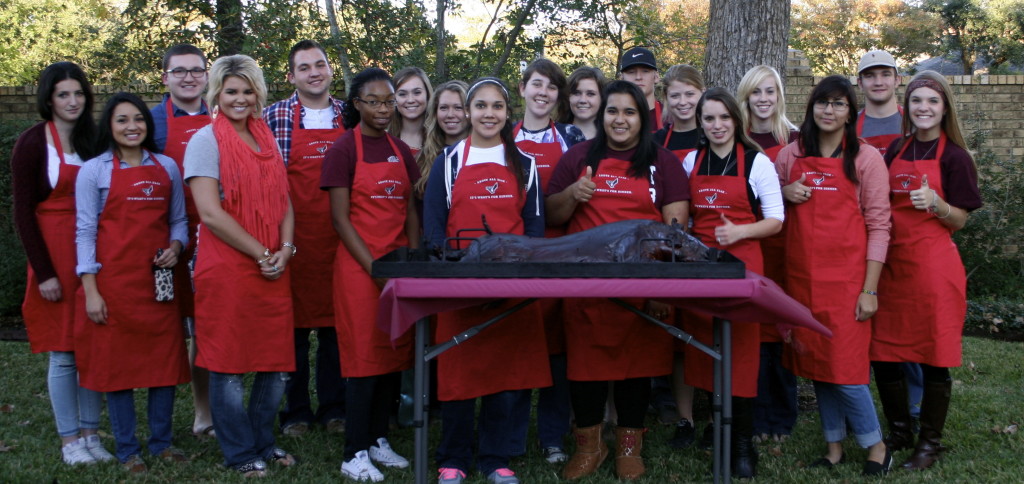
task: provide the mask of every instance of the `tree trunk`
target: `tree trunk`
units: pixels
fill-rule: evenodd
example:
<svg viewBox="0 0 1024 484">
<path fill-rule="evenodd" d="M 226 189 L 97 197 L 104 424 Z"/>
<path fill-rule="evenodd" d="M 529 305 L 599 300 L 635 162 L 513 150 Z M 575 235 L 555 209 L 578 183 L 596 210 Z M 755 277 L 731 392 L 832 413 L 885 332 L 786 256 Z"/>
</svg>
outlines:
<svg viewBox="0 0 1024 484">
<path fill-rule="evenodd" d="M 436 4 L 437 18 L 435 30 L 436 36 L 435 82 L 441 82 L 447 78 L 447 70 L 445 54 L 446 42 L 445 20 L 446 0 L 437 0 Z"/>
<path fill-rule="evenodd" d="M 731 92 L 735 91 L 743 75 L 752 67 L 763 64 L 771 66 L 784 75 L 787 56 L 790 24 L 790 0 L 711 0 L 708 41 L 705 52 L 705 80 L 709 86 L 723 87 Z"/>
<path fill-rule="evenodd" d="M 337 21 L 333 0 L 325 0 L 325 4 L 331 35 L 332 42 L 339 55 L 345 92 L 348 93 L 352 80 L 352 71 L 347 52 L 342 41 Z"/>
<path fill-rule="evenodd" d="M 522 30 L 525 22 L 533 11 L 538 0 L 528 0 L 522 8 L 514 26 L 508 35 L 502 54 L 493 68 L 491 74 L 493 76 L 498 76 L 511 55 L 511 51 L 514 47 Z"/>
<path fill-rule="evenodd" d="M 244 29 L 242 17 L 242 4 L 241 0 L 216 0 L 215 18 L 218 29 L 217 47 L 219 56 L 233 55 L 241 53 L 244 40 Z"/>
</svg>

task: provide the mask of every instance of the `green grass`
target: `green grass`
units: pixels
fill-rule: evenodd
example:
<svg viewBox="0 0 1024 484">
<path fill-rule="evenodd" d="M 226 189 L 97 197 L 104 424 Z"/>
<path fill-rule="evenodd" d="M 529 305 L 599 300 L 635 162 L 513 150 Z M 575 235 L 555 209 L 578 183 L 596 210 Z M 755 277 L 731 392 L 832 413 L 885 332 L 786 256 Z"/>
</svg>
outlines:
<svg viewBox="0 0 1024 484">
<path fill-rule="evenodd" d="M 180 386 L 175 409 L 175 443 L 193 458 L 191 463 L 178 465 L 161 462 L 146 456 L 151 471 L 143 477 L 128 477 L 116 464 L 70 468 L 59 461 L 59 447 L 46 390 L 47 355 L 30 355 L 27 343 L 0 342 L 0 483 L 83 482 L 241 482 L 241 477 L 219 467 L 220 453 L 215 441 L 194 439 L 191 434 L 191 399 L 187 385 Z M 993 431 L 1024 422 L 1024 343 L 965 337 L 963 367 L 954 369 L 954 393 L 944 444 L 951 448 L 935 468 L 919 473 L 895 471 L 884 480 L 890 483 L 936 482 L 1020 482 L 1024 473 L 1024 431 L 1000 434 Z M 804 464 L 818 457 L 823 448 L 815 412 L 801 412 L 795 434 L 784 444 L 762 444 L 758 482 L 776 483 L 869 482 L 858 474 L 866 453 L 851 442 L 846 443 L 848 462 L 831 471 L 803 469 Z M 282 469 L 273 466 L 269 482 L 336 483 L 343 480 L 338 469 L 344 439 L 317 429 L 301 439 L 279 436 L 278 444 L 303 459 L 296 468 Z M 672 451 L 666 444 L 673 429 L 655 425 L 652 421 L 643 452 L 649 473 L 639 482 L 650 483 L 708 482 L 711 457 L 699 450 Z M 533 446 L 526 457 L 512 462 L 523 483 L 558 483 L 557 469 L 545 463 Z M 392 433 L 392 444 L 402 455 L 412 455 L 412 429 L 403 429 Z M 594 476 L 580 481 L 585 484 L 614 483 L 613 467 L 609 461 Z M 387 482 L 407 483 L 413 480 L 411 471 L 386 470 Z M 144 393 L 139 393 L 140 437 L 145 435 Z M 107 448 L 114 450 L 105 413 L 101 427 Z M 483 478 L 473 473 L 467 483 L 483 483 Z M 897 455 L 897 459 L 905 458 L 909 450 Z"/>
</svg>

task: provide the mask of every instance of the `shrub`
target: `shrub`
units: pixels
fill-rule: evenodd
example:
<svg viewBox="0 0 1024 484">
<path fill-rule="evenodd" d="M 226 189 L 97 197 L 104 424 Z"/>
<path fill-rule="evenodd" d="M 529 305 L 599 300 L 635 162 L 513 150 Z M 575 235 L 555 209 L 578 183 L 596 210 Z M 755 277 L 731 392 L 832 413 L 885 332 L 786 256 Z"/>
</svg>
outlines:
<svg viewBox="0 0 1024 484">
<path fill-rule="evenodd" d="M 1010 340 L 1017 341 L 1024 340 L 1024 300 L 1003 298 L 999 299 L 977 299 L 968 301 L 967 313 L 964 332 L 968 334 L 991 337 L 1003 340 Z"/>
<path fill-rule="evenodd" d="M 34 123 L 29 121 L 0 121 L 0 316 L 20 315 L 20 306 L 24 295 L 26 263 L 24 251 L 14 229 L 12 207 L 12 187 L 10 165 L 11 152 L 18 137 L 22 132 Z"/>
</svg>

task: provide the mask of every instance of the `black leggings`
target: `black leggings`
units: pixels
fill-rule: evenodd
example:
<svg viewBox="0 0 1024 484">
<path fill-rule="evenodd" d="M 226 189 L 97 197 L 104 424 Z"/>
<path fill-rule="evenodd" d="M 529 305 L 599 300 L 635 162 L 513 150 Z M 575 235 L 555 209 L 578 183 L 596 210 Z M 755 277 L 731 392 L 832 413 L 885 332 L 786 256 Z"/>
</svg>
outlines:
<svg viewBox="0 0 1024 484">
<path fill-rule="evenodd" d="M 643 428 L 651 393 L 651 382 L 649 377 L 643 377 L 614 381 L 614 400 L 618 417 L 618 426 L 629 428 Z M 576 426 L 580 428 L 589 427 L 603 423 L 609 383 L 608 381 L 570 381 L 569 384 L 572 406 L 575 416 Z"/>
<path fill-rule="evenodd" d="M 400 387 L 400 373 L 395 372 L 382 375 L 350 378 L 346 378 L 346 430 L 344 456 L 345 461 L 351 460 L 358 451 L 368 450 L 371 445 L 376 445 L 376 439 L 387 436 L 393 402 L 397 399 Z"/>
<path fill-rule="evenodd" d="M 876 381 L 880 383 L 889 383 L 899 381 L 904 379 L 905 375 L 901 367 L 902 363 L 896 362 L 889 362 L 873 361 L 871 363 Z M 921 363 L 920 366 L 922 370 L 924 381 L 930 383 L 944 383 L 950 381 L 950 373 L 949 368 L 943 367 L 936 367 Z"/>
</svg>

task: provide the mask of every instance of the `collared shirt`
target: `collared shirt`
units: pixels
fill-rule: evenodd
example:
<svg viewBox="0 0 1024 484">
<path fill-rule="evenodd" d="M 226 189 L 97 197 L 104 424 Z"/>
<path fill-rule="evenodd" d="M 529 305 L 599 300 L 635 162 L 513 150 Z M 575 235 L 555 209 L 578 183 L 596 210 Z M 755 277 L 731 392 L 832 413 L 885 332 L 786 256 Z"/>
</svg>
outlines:
<svg viewBox="0 0 1024 484">
<path fill-rule="evenodd" d="M 76 231 L 77 261 L 76 272 L 79 276 L 84 273 L 97 273 L 102 268 L 102 264 L 96 260 L 96 241 L 99 219 L 108 196 L 113 168 L 113 152 L 109 150 L 84 164 L 79 173 L 76 182 Z M 182 179 L 176 164 L 173 160 L 165 156 L 144 151 L 142 165 L 153 165 L 157 163 L 164 167 L 170 178 L 171 184 L 171 195 L 168 213 L 168 222 L 170 229 L 170 237 L 168 243 L 175 240 L 179 241 L 184 249 L 188 244 L 188 230 Z M 126 162 L 120 161 L 120 168 L 130 168 Z"/>
<path fill-rule="evenodd" d="M 162 153 L 164 151 L 167 137 L 167 119 L 166 104 L 171 94 L 165 93 L 161 101 L 150 110 L 154 120 L 154 140 L 156 143 L 158 151 Z M 179 117 L 192 115 L 193 114 L 181 109 L 172 103 L 174 117 Z M 209 113 L 205 100 L 201 104 L 201 108 L 199 112 L 194 114 L 208 115 Z"/>
<path fill-rule="evenodd" d="M 285 164 L 287 164 L 289 159 L 294 121 L 294 106 L 300 103 L 297 90 L 288 98 L 277 102 L 264 109 L 263 118 L 268 124 L 274 135 L 282 154 Z M 332 106 L 334 110 L 333 128 L 338 128 L 342 123 L 342 115 L 344 108 L 344 101 L 329 97 Z M 304 114 L 305 107 L 303 111 L 300 116 Z M 301 125 L 300 130 L 305 128 Z"/>
</svg>

